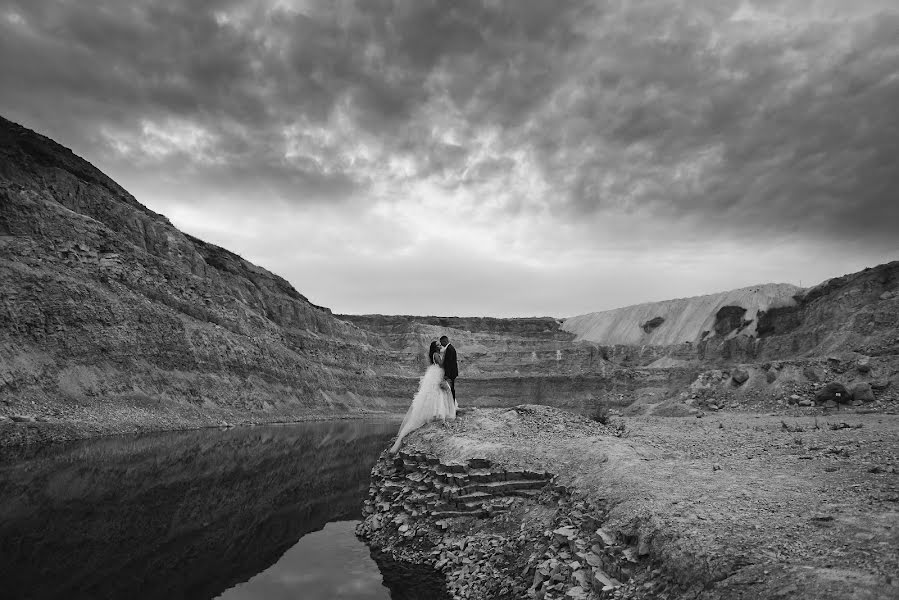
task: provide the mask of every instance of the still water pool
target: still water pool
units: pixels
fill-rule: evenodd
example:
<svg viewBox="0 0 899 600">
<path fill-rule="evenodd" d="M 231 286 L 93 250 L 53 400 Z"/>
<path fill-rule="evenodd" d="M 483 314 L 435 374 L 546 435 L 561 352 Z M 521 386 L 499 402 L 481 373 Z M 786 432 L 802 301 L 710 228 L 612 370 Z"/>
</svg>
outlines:
<svg viewBox="0 0 899 600">
<path fill-rule="evenodd" d="M 379 600 L 417 597 L 417 593 L 384 585 L 384 576 L 367 548 L 353 534 L 368 487 L 370 469 L 399 426 L 396 420 L 366 420 L 213 430 L 107 438 L 49 447 L 0 460 L 0 596 L 11 599 L 102 598 L 280 599 L 285 598 Z"/>
</svg>

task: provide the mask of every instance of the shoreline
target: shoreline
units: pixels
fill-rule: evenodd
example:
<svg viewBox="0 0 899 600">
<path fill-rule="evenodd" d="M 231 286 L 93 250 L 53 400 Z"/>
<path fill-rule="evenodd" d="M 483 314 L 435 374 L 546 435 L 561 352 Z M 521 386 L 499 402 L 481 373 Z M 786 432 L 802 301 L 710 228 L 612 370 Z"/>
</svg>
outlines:
<svg viewBox="0 0 899 600">
<path fill-rule="evenodd" d="M 242 419 L 227 420 L 218 415 L 210 415 L 201 420 L 185 418 L 177 413 L 155 414 L 151 418 L 140 420 L 131 420 L 113 418 L 103 421 L 93 418 L 77 420 L 42 421 L 36 420 L 16 422 L 8 418 L 0 423 L 0 448 L 6 451 L 26 450 L 70 442 L 110 437 L 152 433 L 199 431 L 203 429 L 287 425 L 310 422 L 336 420 L 360 420 L 372 418 L 402 419 L 402 413 L 383 411 L 363 411 L 359 412 L 320 412 L 298 415 L 273 415 L 270 421 L 264 415 L 252 414 Z"/>
</svg>

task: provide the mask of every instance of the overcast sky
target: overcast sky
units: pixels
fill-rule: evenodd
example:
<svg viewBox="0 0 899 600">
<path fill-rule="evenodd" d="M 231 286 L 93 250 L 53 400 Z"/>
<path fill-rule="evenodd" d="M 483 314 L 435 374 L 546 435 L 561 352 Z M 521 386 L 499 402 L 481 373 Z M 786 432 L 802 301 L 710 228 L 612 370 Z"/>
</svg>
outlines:
<svg viewBox="0 0 899 600">
<path fill-rule="evenodd" d="M 811 283 L 899 258 L 899 2 L 893 0 L 666 0 L 429 2 L 268 0 L 0 0 L 0 114 L 53 138 L 98 166 L 151 208 L 187 232 L 227 248 L 285 277 L 313 302 L 347 313 L 525 316 L 567 316 L 648 301 L 703 294 L 764 282 Z"/>
</svg>

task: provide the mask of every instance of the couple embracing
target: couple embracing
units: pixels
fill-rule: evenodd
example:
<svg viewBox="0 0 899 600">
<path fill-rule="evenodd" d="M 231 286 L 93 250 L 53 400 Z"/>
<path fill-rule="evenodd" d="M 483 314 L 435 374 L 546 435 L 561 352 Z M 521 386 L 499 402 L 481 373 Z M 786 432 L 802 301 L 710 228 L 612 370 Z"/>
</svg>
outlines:
<svg viewBox="0 0 899 600">
<path fill-rule="evenodd" d="M 455 380 L 458 375 L 458 367 L 456 350 L 449 342 L 447 336 L 442 336 L 439 342 L 432 341 L 428 353 L 429 366 L 420 381 L 419 388 L 404 418 L 396 441 L 390 450 L 391 454 L 397 452 L 405 435 L 432 420 L 444 421 L 455 419 L 457 406 L 455 398 Z"/>
</svg>

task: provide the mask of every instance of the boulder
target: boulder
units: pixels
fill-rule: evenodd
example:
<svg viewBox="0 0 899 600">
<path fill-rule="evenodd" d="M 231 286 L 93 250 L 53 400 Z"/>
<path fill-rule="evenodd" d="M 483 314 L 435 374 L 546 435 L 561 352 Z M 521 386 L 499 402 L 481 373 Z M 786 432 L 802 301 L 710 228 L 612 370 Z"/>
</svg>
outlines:
<svg viewBox="0 0 899 600">
<path fill-rule="evenodd" d="M 766 380 L 769 384 L 774 382 L 777 378 L 777 374 L 775 370 L 771 369 L 769 369 L 766 373 Z"/>
<path fill-rule="evenodd" d="M 749 377 L 749 373 L 743 369 L 737 368 L 732 371 L 731 376 L 733 380 L 736 385 L 741 385 L 747 381 Z"/>
<path fill-rule="evenodd" d="M 804 377 L 810 381 L 815 382 L 819 382 L 820 378 L 818 374 L 814 368 L 808 366 L 802 369 L 802 373 Z"/>
<path fill-rule="evenodd" d="M 870 384 L 863 382 L 856 382 L 850 387 L 853 401 L 869 402 L 873 402 L 875 398 Z"/>
<path fill-rule="evenodd" d="M 857 360 L 856 365 L 858 372 L 863 373 L 867 373 L 871 371 L 870 359 L 867 357 L 862 357 Z"/>
<path fill-rule="evenodd" d="M 836 382 L 832 382 L 827 384 L 816 392 L 815 401 L 818 404 L 827 404 L 829 401 L 842 404 L 851 402 L 851 396 L 846 387 Z"/>
</svg>

